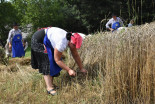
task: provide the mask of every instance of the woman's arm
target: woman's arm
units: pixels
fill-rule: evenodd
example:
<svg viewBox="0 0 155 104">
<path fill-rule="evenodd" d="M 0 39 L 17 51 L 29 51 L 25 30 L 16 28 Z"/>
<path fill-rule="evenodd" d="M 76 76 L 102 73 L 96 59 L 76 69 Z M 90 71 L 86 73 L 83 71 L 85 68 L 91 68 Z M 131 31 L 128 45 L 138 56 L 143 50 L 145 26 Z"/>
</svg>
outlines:
<svg viewBox="0 0 155 104">
<path fill-rule="evenodd" d="M 119 21 L 122 28 L 124 26 L 123 22 L 121 18 L 119 18 Z"/>
<path fill-rule="evenodd" d="M 112 25 L 112 20 L 110 19 L 106 24 L 106 28 L 110 30 L 111 31 L 115 30 L 111 28 L 110 27 L 109 25 Z"/>
<path fill-rule="evenodd" d="M 54 52 L 54 57 L 55 61 L 59 67 L 60 67 L 68 72 L 70 76 L 75 76 L 75 72 L 66 65 L 65 65 L 61 59 L 62 56 L 62 52 L 59 52 L 55 47 Z"/>
<path fill-rule="evenodd" d="M 86 73 L 87 73 L 87 70 L 84 69 L 82 63 L 81 59 L 74 44 L 70 43 L 69 46 L 73 57 L 79 67 L 81 72 Z"/>
<path fill-rule="evenodd" d="M 10 30 L 9 33 L 8 38 L 9 48 L 10 50 L 12 46 L 11 45 L 11 40 L 12 34 L 12 30 Z"/>
<path fill-rule="evenodd" d="M 75 46 L 74 46 L 71 42 L 69 46 L 73 57 L 80 69 L 84 68 L 83 67 L 80 57 Z"/>
<path fill-rule="evenodd" d="M 28 42 L 27 43 L 26 41 L 24 50 L 25 52 L 28 47 Z"/>
</svg>

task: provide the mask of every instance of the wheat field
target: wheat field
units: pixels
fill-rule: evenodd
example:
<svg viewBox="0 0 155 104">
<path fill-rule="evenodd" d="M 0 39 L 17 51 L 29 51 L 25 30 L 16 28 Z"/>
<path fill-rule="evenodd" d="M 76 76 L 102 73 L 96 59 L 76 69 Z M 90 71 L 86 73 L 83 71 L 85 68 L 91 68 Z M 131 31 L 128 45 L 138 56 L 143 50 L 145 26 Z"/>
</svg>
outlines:
<svg viewBox="0 0 155 104">
<path fill-rule="evenodd" d="M 147 24 L 130 28 L 124 30 L 119 33 L 99 32 L 90 37 L 86 37 L 80 50 L 79 51 L 84 67 L 88 70 L 88 75 L 85 76 L 78 72 L 78 68 L 68 50 L 68 54 L 66 55 L 65 62 L 68 65 L 73 69 L 77 71 L 77 77 L 71 77 L 64 71 L 61 72 L 61 76 L 55 79 L 55 84 L 59 86 L 58 95 L 54 96 L 49 96 L 46 92 L 45 84 L 42 76 L 36 70 L 32 70 L 29 62 L 31 58 L 15 59 L 11 59 L 8 66 L 0 65 L 0 103 L 3 104 L 154 104 L 155 102 L 155 32 L 155 23 Z"/>
</svg>

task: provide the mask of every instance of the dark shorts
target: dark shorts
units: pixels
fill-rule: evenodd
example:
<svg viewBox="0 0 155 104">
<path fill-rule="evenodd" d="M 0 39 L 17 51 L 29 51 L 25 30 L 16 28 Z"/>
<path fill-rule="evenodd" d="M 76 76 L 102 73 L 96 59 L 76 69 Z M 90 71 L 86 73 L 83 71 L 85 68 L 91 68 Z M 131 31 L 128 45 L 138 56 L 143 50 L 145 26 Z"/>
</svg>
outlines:
<svg viewBox="0 0 155 104">
<path fill-rule="evenodd" d="M 32 35 L 31 44 L 31 65 L 33 69 L 39 69 L 39 73 L 42 73 L 44 75 L 50 75 L 50 64 L 48 56 L 48 54 L 46 53 L 44 53 L 45 48 L 44 50 L 43 40 L 45 36 L 45 32 L 44 30 L 40 30 L 36 32 L 35 32 L 33 36 Z M 55 77 L 56 77 L 60 75 L 60 72 L 59 74 L 52 76 Z"/>
</svg>

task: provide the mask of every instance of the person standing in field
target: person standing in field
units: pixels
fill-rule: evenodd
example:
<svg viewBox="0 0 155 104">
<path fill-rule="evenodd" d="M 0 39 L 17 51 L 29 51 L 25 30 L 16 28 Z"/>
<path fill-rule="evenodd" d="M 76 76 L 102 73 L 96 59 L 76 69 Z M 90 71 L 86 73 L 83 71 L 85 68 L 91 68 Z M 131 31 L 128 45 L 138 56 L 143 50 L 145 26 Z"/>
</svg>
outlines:
<svg viewBox="0 0 155 104">
<path fill-rule="evenodd" d="M 128 27 L 132 27 L 134 23 L 134 19 L 133 21 L 132 19 L 128 25 Z"/>
<path fill-rule="evenodd" d="M 24 49 L 22 43 L 22 35 L 21 30 L 17 27 L 19 26 L 16 22 L 14 23 L 13 24 L 13 28 L 14 29 L 10 30 L 8 37 L 9 50 L 11 51 L 12 49 L 12 55 L 13 59 L 15 57 L 20 57 L 25 56 Z"/>
<path fill-rule="evenodd" d="M 72 35 L 72 33 L 68 33 L 64 30 L 60 28 L 56 27 L 50 27 L 52 28 L 43 29 L 39 30 L 33 34 L 31 42 L 31 65 L 33 69 L 39 69 L 39 72 L 43 74 L 47 89 L 48 94 L 55 95 L 56 95 L 55 84 L 54 86 L 53 81 L 54 77 L 58 77 L 60 75 L 60 71 L 63 69 L 67 71 L 70 76 L 75 76 L 75 71 L 65 65 L 61 59 L 63 51 L 68 47 L 70 48 L 72 55 L 74 59 L 78 65 L 81 73 L 87 73 L 87 70 L 83 68 L 83 66 L 79 55 L 77 51 L 81 46 L 82 44 L 82 37 L 77 33 L 76 33 Z"/>
<path fill-rule="evenodd" d="M 122 20 L 114 14 L 112 14 L 112 18 L 106 23 L 106 28 L 113 32 L 113 31 L 118 29 L 119 27 L 123 27 L 123 25 L 124 25 Z M 111 24 L 111 28 L 110 26 Z"/>
</svg>

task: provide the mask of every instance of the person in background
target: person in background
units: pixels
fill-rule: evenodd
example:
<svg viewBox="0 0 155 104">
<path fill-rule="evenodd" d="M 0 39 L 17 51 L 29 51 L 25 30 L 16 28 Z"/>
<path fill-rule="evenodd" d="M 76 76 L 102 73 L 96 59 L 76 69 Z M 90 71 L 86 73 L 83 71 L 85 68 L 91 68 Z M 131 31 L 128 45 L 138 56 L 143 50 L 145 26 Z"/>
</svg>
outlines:
<svg viewBox="0 0 155 104">
<path fill-rule="evenodd" d="M 113 31 L 118 29 L 119 27 L 123 27 L 123 25 L 124 25 L 122 20 L 118 17 L 117 18 L 116 14 L 112 14 L 112 18 L 106 23 L 106 28 L 113 32 Z M 111 28 L 110 26 L 111 24 Z"/>
<path fill-rule="evenodd" d="M 75 71 L 68 67 L 61 59 L 63 51 L 65 51 L 67 47 L 69 47 L 71 51 L 71 53 L 75 61 L 79 67 L 81 73 L 87 73 L 87 70 L 83 68 L 82 62 L 78 53 L 77 49 L 78 49 L 81 47 L 82 43 L 82 37 L 77 33 L 76 33 L 72 35 L 72 33 L 68 33 L 64 30 L 60 28 L 56 27 L 50 27 L 52 28 L 47 28 L 39 30 L 33 34 L 31 41 L 31 65 L 33 69 L 39 69 L 39 72 L 43 74 L 47 89 L 48 94 L 55 95 L 56 95 L 55 84 L 54 86 L 53 81 L 54 77 L 58 77 L 60 75 L 60 71 L 63 69 L 67 71 L 70 76 L 75 76 Z"/>
<path fill-rule="evenodd" d="M 128 25 L 128 27 L 132 27 L 134 23 L 134 19 L 133 21 L 132 19 Z"/>
<path fill-rule="evenodd" d="M 11 58 L 12 56 L 12 50 L 13 49 L 9 48 L 9 42 L 7 38 L 7 41 L 5 45 L 5 55 L 8 60 L 10 56 Z"/>
<path fill-rule="evenodd" d="M 17 27 L 19 26 L 15 21 L 13 24 L 13 28 L 14 29 L 10 30 L 8 37 L 9 46 L 9 50 L 13 49 L 12 50 L 12 55 L 13 59 L 15 57 L 20 57 L 25 56 L 23 44 L 22 46 L 22 35 L 21 30 Z"/>
<path fill-rule="evenodd" d="M 25 38 L 21 41 L 23 41 L 24 52 L 26 53 L 26 49 L 28 48 L 28 43 L 26 39 Z"/>
</svg>

